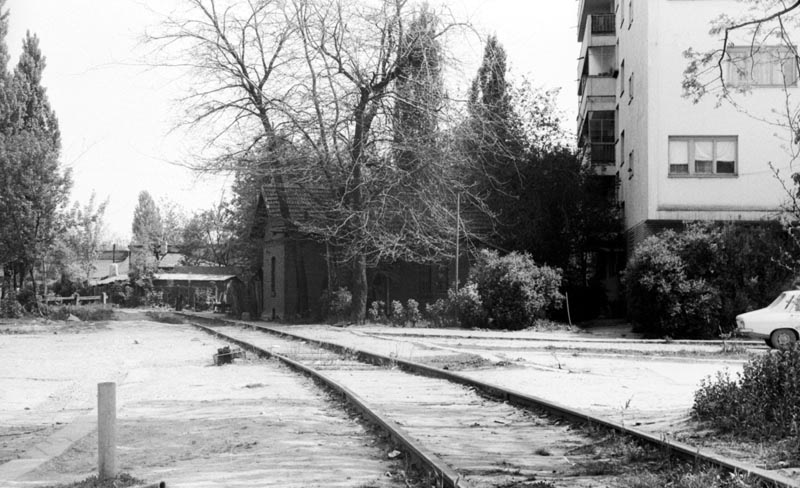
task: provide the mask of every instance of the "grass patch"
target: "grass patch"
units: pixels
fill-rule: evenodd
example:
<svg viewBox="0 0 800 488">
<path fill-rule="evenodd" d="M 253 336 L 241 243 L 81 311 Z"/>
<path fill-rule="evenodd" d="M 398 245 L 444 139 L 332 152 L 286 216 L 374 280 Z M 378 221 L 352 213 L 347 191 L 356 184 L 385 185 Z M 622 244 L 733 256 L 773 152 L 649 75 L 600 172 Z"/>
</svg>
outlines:
<svg viewBox="0 0 800 488">
<path fill-rule="evenodd" d="M 80 481 L 67 484 L 49 485 L 43 488 L 124 488 L 144 484 L 144 481 L 135 478 L 126 473 L 121 473 L 115 478 L 101 481 L 94 475 Z"/>
<path fill-rule="evenodd" d="M 85 322 L 94 322 L 114 320 L 114 313 L 112 308 L 96 304 L 89 305 L 70 305 L 50 306 L 48 316 L 51 320 L 67 320 L 70 316 L 74 316 Z"/>
<path fill-rule="evenodd" d="M 682 488 L 745 488 L 761 486 L 754 478 L 745 475 L 722 471 L 718 469 L 705 466 L 697 466 L 686 464 L 679 464 L 669 469 L 665 469 L 657 472 L 643 471 L 630 474 L 623 477 L 621 487 L 626 488 L 646 488 L 659 487 Z"/>
<path fill-rule="evenodd" d="M 667 350 L 627 349 L 608 347 L 600 347 L 596 348 L 584 347 L 574 347 L 547 345 L 541 349 L 549 351 L 559 351 L 567 353 L 608 354 L 615 354 L 629 356 L 637 356 L 667 358 L 679 358 L 683 357 L 694 358 L 707 358 L 711 359 L 722 357 L 733 359 L 747 359 L 753 355 L 744 348 L 722 347 L 716 351 L 708 351 L 685 349 L 671 351 Z"/>
<path fill-rule="evenodd" d="M 617 476 L 620 482 L 619 488 L 649 488 L 658 487 L 681 488 L 754 488 L 762 486 L 756 477 L 730 472 L 702 463 L 687 462 L 672 456 L 669 452 L 654 446 L 647 445 L 627 437 L 611 433 L 591 444 L 576 448 L 573 452 L 581 452 L 590 454 L 592 459 L 576 466 L 578 473 L 592 476 L 609 475 Z M 598 429 L 587 432 L 591 436 L 599 436 L 604 430 Z"/>
<path fill-rule="evenodd" d="M 533 324 L 533 325 L 525 329 L 525 331 L 540 332 L 578 332 L 582 330 L 579 327 L 560 322 L 553 321 L 548 319 L 536 319 Z"/>
</svg>

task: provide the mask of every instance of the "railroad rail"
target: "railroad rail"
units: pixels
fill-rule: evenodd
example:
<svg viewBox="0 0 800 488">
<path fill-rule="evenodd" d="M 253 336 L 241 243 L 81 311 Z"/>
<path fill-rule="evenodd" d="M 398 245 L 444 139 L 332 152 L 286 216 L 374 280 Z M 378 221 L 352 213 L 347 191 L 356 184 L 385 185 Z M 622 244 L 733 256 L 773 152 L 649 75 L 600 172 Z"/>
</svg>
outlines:
<svg viewBox="0 0 800 488">
<path fill-rule="evenodd" d="M 265 326 L 187 315 L 193 326 L 262 356 L 275 357 L 293 368 L 317 379 L 342 395 L 366 416 L 390 434 L 395 441 L 404 446 L 414 463 L 437 480 L 437 486 L 464 488 L 475 486 L 492 486 L 486 482 L 492 475 L 504 477 L 513 482 L 570 480 L 569 486 L 583 486 L 586 477 L 564 465 L 558 454 L 568 452 L 573 459 L 562 458 L 573 465 L 590 465 L 599 455 L 591 449 L 584 454 L 581 446 L 598 442 L 570 431 L 550 418 L 564 419 L 574 424 L 595 426 L 636 440 L 683 459 L 698 462 L 755 478 L 761 486 L 798 487 L 800 483 L 783 475 L 729 459 L 690 445 L 660 437 L 540 398 L 469 378 L 454 372 L 426 365 L 299 336 Z M 444 383 L 440 384 L 425 383 L 421 378 L 415 381 L 444 395 L 447 389 L 443 384 L 459 385 L 499 401 L 474 407 L 475 398 L 470 397 L 457 404 L 458 391 L 454 390 L 445 402 L 452 402 L 453 418 L 477 419 L 473 424 L 461 425 L 443 420 L 439 396 L 428 404 L 424 403 L 426 392 L 415 392 L 415 401 L 423 400 L 423 408 L 389 406 L 382 395 L 392 397 L 388 402 L 402 403 L 403 399 L 389 393 L 400 370 Z M 527 446 L 527 459 L 536 447 L 529 444 L 547 437 L 559 437 L 564 445 L 536 450 L 543 459 L 541 464 L 520 461 Z M 424 429 L 410 424 L 430 413 L 435 420 L 427 420 L 444 433 L 440 440 L 421 443 L 418 439 L 426 436 Z M 480 444 L 489 442 L 488 451 L 468 458 L 461 450 L 447 448 L 446 443 L 467 443 L 470 437 L 477 452 Z M 343 357 L 384 369 L 379 378 L 368 372 L 354 373 L 362 367 Z M 547 418 L 530 417 L 506 409 L 502 405 L 520 407 L 526 411 L 546 412 Z M 242 326 L 235 334 L 222 332 L 219 323 Z M 496 416 L 499 425 L 486 425 L 486 416 Z M 499 463 L 487 463 L 491 456 L 504 459 Z M 211 327 L 193 323 L 192 320 L 213 323 Z M 386 373 L 387 365 L 398 373 Z M 548 474 L 543 466 L 554 466 Z M 599 477 L 593 476 L 590 481 L 595 484 Z M 343 368 L 341 361 L 351 363 Z M 432 442 L 436 449 L 426 446 Z M 480 467 L 482 455 L 485 463 Z"/>
</svg>

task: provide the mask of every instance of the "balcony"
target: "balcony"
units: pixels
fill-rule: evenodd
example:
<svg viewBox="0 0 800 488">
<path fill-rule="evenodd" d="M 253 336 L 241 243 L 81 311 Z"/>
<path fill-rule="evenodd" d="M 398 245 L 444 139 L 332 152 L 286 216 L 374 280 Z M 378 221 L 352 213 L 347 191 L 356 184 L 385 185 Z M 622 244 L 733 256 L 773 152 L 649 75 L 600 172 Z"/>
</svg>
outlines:
<svg viewBox="0 0 800 488">
<path fill-rule="evenodd" d="M 615 14 L 600 14 L 590 16 L 588 20 L 590 28 L 587 28 L 580 48 L 578 68 L 578 76 L 580 76 L 588 71 L 592 74 L 596 74 L 596 69 L 590 66 L 598 60 L 596 55 L 602 51 L 614 53 L 614 64 L 616 64 L 616 55 Z"/>
<path fill-rule="evenodd" d="M 592 35 L 616 35 L 616 27 L 615 14 L 611 13 L 606 14 L 597 14 L 591 15 L 589 20 L 591 25 L 590 31 Z"/>
<path fill-rule="evenodd" d="M 612 142 L 609 143 L 605 142 L 591 142 L 589 149 L 592 166 L 615 165 L 615 144 Z"/>
<path fill-rule="evenodd" d="M 589 143 L 585 148 L 583 152 L 583 164 L 587 167 L 591 168 L 594 175 L 612 175 L 616 171 L 615 152 L 615 147 L 614 143 Z"/>
<path fill-rule="evenodd" d="M 614 0 L 580 0 L 578 10 L 578 43 L 583 40 L 589 17 L 600 14 L 607 14 L 614 15 Z M 613 19 L 610 23 L 614 24 Z"/>
<path fill-rule="evenodd" d="M 616 79 L 610 74 L 594 76 L 585 75 L 580 78 L 578 95 L 582 97 L 614 97 L 616 88 Z"/>
</svg>

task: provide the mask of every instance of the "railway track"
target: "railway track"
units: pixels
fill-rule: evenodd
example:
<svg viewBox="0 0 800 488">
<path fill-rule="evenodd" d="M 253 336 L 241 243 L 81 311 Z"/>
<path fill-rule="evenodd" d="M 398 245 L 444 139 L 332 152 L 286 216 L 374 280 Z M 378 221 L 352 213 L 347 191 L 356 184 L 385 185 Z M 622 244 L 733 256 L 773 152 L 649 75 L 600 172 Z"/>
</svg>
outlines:
<svg viewBox="0 0 800 488">
<path fill-rule="evenodd" d="M 620 486 L 620 479 L 662 469 L 674 459 L 704 463 L 722 470 L 746 475 L 752 486 L 797 487 L 797 482 L 781 475 L 720 457 L 685 444 L 665 439 L 534 397 L 480 382 L 446 370 L 332 344 L 301 338 L 263 326 L 231 326 L 212 321 L 206 325 L 191 323 L 196 327 L 263 356 L 272 356 L 313 377 L 342 394 L 366 416 L 389 433 L 404 449 L 412 463 L 435 479 L 437 486 L 459 487 L 530 487 L 534 488 Z M 190 321 L 206 321 L 192 315 Z"/>
</svg>

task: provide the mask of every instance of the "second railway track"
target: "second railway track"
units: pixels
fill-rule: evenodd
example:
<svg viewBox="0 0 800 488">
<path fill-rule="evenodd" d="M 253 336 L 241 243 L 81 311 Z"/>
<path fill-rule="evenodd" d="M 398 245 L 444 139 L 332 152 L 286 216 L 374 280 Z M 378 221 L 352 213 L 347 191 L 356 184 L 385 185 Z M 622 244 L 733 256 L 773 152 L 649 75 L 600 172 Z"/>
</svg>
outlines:
<svg viewBox="0 0 800 488">
<path fill-rule="evenodd" d="M 428 472 L 434 473 L 438 486 L 471 487 L 591 487 L 618 486 L 623 478 L 663 468 L 667 452 L 678 458 L 703 462 L 726 471 L 747 473 L 754 486 L 800 486 L 789 478 L 701 451 L 690 446 L 670 441 L 529 396 L 478 382 L 444 370 L 330 344 L 318 343 L 259 326 L 233 326 L 229 323 L 212 322 L 206 325 L 192 324 L 211 333 L 263 355 L 271 355 L 291 362 L 307 374 L 318 375 L 348 396 L 368 416 L 388 430 L 396 430 L 393 435 Z M 600 429 L 586 428 L 587 424 L 595 425 Z"/>
</svg>

